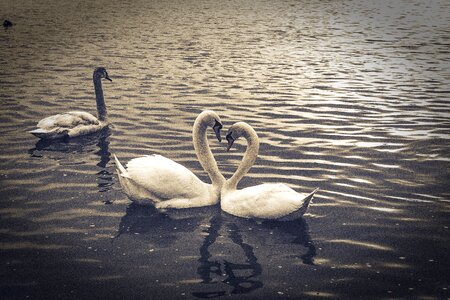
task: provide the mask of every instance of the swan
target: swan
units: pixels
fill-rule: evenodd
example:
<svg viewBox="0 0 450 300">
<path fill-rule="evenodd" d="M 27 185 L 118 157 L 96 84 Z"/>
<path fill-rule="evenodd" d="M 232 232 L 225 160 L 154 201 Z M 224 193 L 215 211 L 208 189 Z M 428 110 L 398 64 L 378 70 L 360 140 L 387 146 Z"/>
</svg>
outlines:
<svg viewBox="0 0 450 300">
<path fill-rule="evenodd" d="M 106 69 L 102 67 L 97 67 L 93 73 L 93 81 L 95 90 L 98 116 L 98 118 L 89 113 L 81 111 L 71 111 L 66 113 L 54 115 L 43 119 L 38 122 L 37 127 L 38 128 L 28 132 L 42 139 L 54 139 L 66 137 L 74 137 L 88 134 L 99 131 L 108 126 L 107 112 L 104 100 L 101 79 L 103 78 L 112 81 L 109 77 Z"/>
<path fill-rule="evenodd" d="M 257 135 L 253 128 L 248 124 L 244 122 L 237 122 L 229 128 L 226 138 L 228 142 L 227 152 L 229 151 L 235 140 L 242 136 L 246 139 L 248 145 L 242 161 L 235 173 L 223 185 L 221 192 L 221 209 L 226 212 L 232 215 L 245 218 L 268 219 L 287 221 L 299 218 L 304 214 L 317 189 L 307 195 L 298 193 L 286 185 L 281 183 L 277 183 L 263 184 L 238 190 L 236 188 L 239 182 L 250 169 L 254 163 L 257 157 L 259 149 L 259 140 Z"/>
<path fill-rule="evenodd" d="M 149 155 L 133 159 L 128 162 L 126 170 L 114 154 L 120 184 L 125 193 L 131 200 L 140 204 L 152 204 L 158 209 L 164 210 L 170 208 L 177 209 L 197 207 L 218 204 L 220 191 L 225 179 L 219 170 L 208 143 L 206 134 L 207 126 L 212 127 L 218 140 L 221 141 L 220 132 L 222 125 L 220 118 L 214 111 L 206 110 L 199 114 L 194 123 L 193 130 L 193 141 L 196 154 L 200 163 L 211 179 L 212 184 L 208 184 L 203 182 L 187 168 L 161 155 Z"/>
</svg>

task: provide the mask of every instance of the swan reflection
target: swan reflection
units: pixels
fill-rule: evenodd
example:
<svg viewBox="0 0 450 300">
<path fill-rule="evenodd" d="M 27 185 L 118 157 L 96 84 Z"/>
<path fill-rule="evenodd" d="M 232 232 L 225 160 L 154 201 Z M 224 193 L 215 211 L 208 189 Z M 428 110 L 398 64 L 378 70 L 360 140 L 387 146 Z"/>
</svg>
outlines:
<svg viewBox="0 0 450 300">
<path fill-rule="evenodd" d="M 216 215 L 211 220 L 210 225 L 207 229 L 203 231 L 206 235 L 203 243 L 200 248 L 200 260 L 199 258 L 200 265 L 197 270 L 197 272 L 202 280 L 203 283 L 211 283 L 212 281 L 211 274 L 214 274 L 218 276 L 222 276 L 221 266 L 220 262 L 216 260 L 210 261 L 211 255 L 208 249 L 216 240 L 219 235 L 219 230 L 221 226 L 222 220 L 221 215 Z"/>
<path fill-rule="evenodd" d="M 263 282 L 253 279 L 262 274 L 262 269 L 261 265 L 257 262 L 257 258 L 254 253 L 253 248 L 249 245 L 243 242 L 243 240 L 239 230 L 236 224 L 227 224 L 230 233 L 229 236 L 233 243 L 240 246 L 244 252 L 246 259 L 248 263 L 242 264 L 233 263 L 226 260 L 224 262 L 224 270 L 228 277 L 226 278 L 224 282 L 234 287 L 230 294 L 237 294 L 248 293 L 263 286 Z M 238 273 L 239 270 L 250 270 L 251 274 L 247 276 L 238 276 L 234 273 Z"/>
<path fill-rule="evenodd" d="M 213 259 L 209 249 L 216 241 L 220 234 L 219 232 L 223 225 L 223 220 L 222 215 L 217 215 L 212 218 L 209 227 L 204 232 L 206 235 L 200 250 L 199 266 L 197 272 L 201 279 L 203 284 L 212 284 L 219 283 L 212 278 L 215 277 L 222 278 L 223 275 L 227 277 L 220 281 L 231 287 L 231 291 L 220 288 L 219 290 L 204 292 L 194 292 L 192 295 L 199 298 L 212 298 L 222 296 L 228 294 L 242 294 L 249 293 L 263 286 L 263 284 L 258 277 L 262 272 L 262 267 L 258 262 L 258 260 L 251 246 L 243 241 L 242 235 L 238 225 L 231 222 L 226 222 L 225 227 L 228 233 L 227 236 L 233 243 L 242 249 L 245 257 L 245 263 L 238 263 L 224 259 L 223 262 Z"/>
<path fill-rule="evenodd" d="M 167 213 L 161 212 L 151 205 L 141 205 L 136 203 L 132 203 L 126 208 L 126 213 L 121 219 L 119 226 L 117 238 L 124 234 L 144 234 L 151 239 L 152 242 L 161 247 L 168 247 L 174 243 L 182 233 L 189 233 L 195 231 L 205 219 L 209 219 L 213 215 L 217 214 L 218 207 L 209 207 L 185 210 L 174 210 Z"/>
<path fill-rule="evenodd" d="M 136 234 L 147 241 L 160 248 L 167 248 L 194 240 L 201 236 L 203 241 L 198 245 L 199 256 L 197 263 L 196 274 L 201 281 L 192 287 L 191 295 L 198 298 L 212 298 L 229 295 L 247 294 L 264 287 L 263 269 L 270 266 L 264 259 L 271 254 L 263 251 L 272 251 L 264 245 L 273 245 L 278 246 L 276 255 L 284 257 L 293 262 L 299 259 L 305 264 L 314 264 L 316 249 L 310 237 L 308 225 L 304 219 L 299 219 L 292 221 L 265 221 L 259 224 L 253 220 L 237 218 L 224 213 L 216 206 L 198 208 L 183 210 L 171 210 L 163 213 L 150 205 L 141 205 L 131 202 L 120 222 L 116 239 L 124 235 L 134 236 Z M 265 252 L 262 262 L 258 257 L 254 249 Z M 189 243 L 188 248 L 196 245 Z"/>
<path fill-rule="evenodd" d="M 67 165 L 90 164 L 77 158 L 76 162 L 72 161 L 72 156 L 70 154 L 94 153 L 98 157 L 95 165 L 101 169 L 96 172 L 99 192 L 108 192 L 113 184 L 114 173 L 110 172 L 107 166 L 111 158 L 111 154 L 109 151 L 109 139 L 111 132 L 109 128 L 105 128 L 98 132 L 91 134 L 73 138 L 67 138 L 52 140 L 41 139 L 37 141 L 34 148 L 27 150 L 31 157 L 52 159 L 60 162 L 61 165 Z M 111 200 L 106 200 L 105 203 L 109 204 Z"/>
<path fill-rule="evenodd" d="M 97 145 L 99 149 L 95 153 L 100 159 L 97 165 L 101 170 L 97 173 L 99 181 L 98 182 L 99 192 L 105 192 L 109 190 L 113 184 L 113 178 L 114 174 L 108 170 L 107 165 L 111 158 L 111 154 L 109 151 L 109 146 L 110 142 L 109 140 L 110 132 L 109 128 L 106 128 L 105 131 L 107 134 L 102 135 L 99 137 Z M 110 200 L 106 200 L 104 204 L 108 204 L 112 203 Z"/>
<path fill-rule="evenodd" d="M 192 295 L 199 298 L 212 298 L 235 294 L 246 294 L 263 287 L 264 283 L 261 277 L 263 266 L 256 255 L 252 246 L 244 241 L 243 235 L 247 233 L 247 229 L 251 228 L 251 234 L 258 241 L 265 241 L 265 244 L 289 244 L 300 245 L 306 248 L 306 253 L 302 251 L 298 253 L 280 253 L 292 259 L 301 259 L 304 264 L 313 265 L 316 254 L 316 249 L 309 234 L 309 227 L 303 218 L 290 221 L 279 221 L 271 220 L 260 223 L 250 220 L 237 218 L 222 213 L 211 218 L 210 226 L 203 231 L 205 237 L 200 249 L 199 266 L 196 273 L 201 277 L 203 291 L 193 292 Z M 240 257 L 233 252 L 232 258 L 220 260 L 214 258 L 211 248 L 221 236 L 222 227 L 226 232 L 226 238 L 242 250 L 244 257 Z M 245 263 L 236 262 L 238 260 Z"/>
<path fill-rule="evenodd" d="M 308 225 L 303 217 L 295 220 L 289 221 L 276 221 L 274 220 L 264 221 L 262 225 L 267 228 L 274 230 L 280 231 L 284 233 L 289 237 L 294 237 L 294 239 L 287 242 L 294 244 L 300 245 L 308 249 L 305 254 L 291 254 L 293 259 L 300 258 L 304 264 L 314 265 L 314 258 L 316 255 L 316 248 L 313 243 L 310 236 Z"/>
</svg>

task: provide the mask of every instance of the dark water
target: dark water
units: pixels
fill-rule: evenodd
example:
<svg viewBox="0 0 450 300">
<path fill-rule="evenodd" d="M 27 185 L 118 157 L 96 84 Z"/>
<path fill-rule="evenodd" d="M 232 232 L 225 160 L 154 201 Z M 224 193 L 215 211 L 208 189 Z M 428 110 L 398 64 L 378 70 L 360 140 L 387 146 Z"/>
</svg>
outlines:
<svg viewBox="0 0 450 300">
<path fill-rule="evenodd" d="M 395 298 L 444 299 L 450 297 L 450 218 L 450 6 L 448 1 L 207 1 L 99 1 L 1 0 L 0 18 L 13 20 L 14 26 L 0 32 L 0 295 L 2 299 L 83 299 L 106 298 L 128 299 L 209 298 Z M 184 164 L 206 181 L 207 177 L 196 160 L 191 140 L 191 127 L 198 112 L 211 108 L 220 114 L 226 128 L 236 121 L 248 121 L 261 137 L 260 157 L 240 187 L 267 182 L 283 182 L 303 193 L 321 187 L 305 218 L 286 223 L 268 222 L 260 224 L 226 215 L 217 207 L 179 211 L 164 215 L 148 207 L 133 206 L 120 190 L 110 153 L 116 153 L 124 162 L 141 154 L 159 153 Z M 105 66 L 114 82 L 104 82 L 104 93 L 114 127 L 96 135 L 53 143 L 39 142 L 28 133 L 40 118 L 67 110 L 82 109 L 94 112 L 95 106 L 91 76 L 95 66 Z M 242 140 L 230 154 L 211 136 L 211 145 L 224 175 L 229 176 L 236 167 L 245 148 Z"/>
</svg>

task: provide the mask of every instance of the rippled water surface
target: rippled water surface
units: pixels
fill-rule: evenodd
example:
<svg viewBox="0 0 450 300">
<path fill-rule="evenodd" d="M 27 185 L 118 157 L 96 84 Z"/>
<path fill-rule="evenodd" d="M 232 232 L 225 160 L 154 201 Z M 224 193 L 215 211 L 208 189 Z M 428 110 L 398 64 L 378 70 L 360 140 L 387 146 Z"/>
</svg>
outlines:
<svg viewBox="0 0 450 300">
<path fill-rule="evenodd" d="M 188 298 L 342 298 L 449 298 L 450 250 L 449 225 L 450 207 L 450 5 L 448 1 L 248 1 L 244 0 L 154 1 L 99 1 L 1 0 L 0 18 L 13 20 L 14 26 L 0 32 L 0 295 L 2 299 L 89 299 L 98 298 L 145 299 Z M 221 116 L 225 129 L 237 121 L 248 121 L 257 131 L 261 140 L 260 156 L 240 188 L 264 182 L 283 182 L 302 193 L 321 187 L 304 218 L 286 223 L 243 220 L 220 212 L 219 206 L 159 214 L 152 208 L 132 204 L 120 190 L 111 153 L 118 155 L 124 162 L 143 154 L 160 153 L 185 165 L 205 180 L 209 180 L 197 161 L 191 141 L 191 128 L 196 115 L 204 109 L 213 109 Z M 102 83 L 113 127 L 99 134 L 57 142 L 40 142 L 28 133 L 41 118 L 67 110 L 83 109 L 95 113 L 92 73 L 95 66 L 105 66 L 114 82 Z M 219 144 L 210 133 L 210 142 L 221 169 L 228 178 L 235 169 L 245 149 L 243 140 L 228 154 L 224 143 Z"/>
</svg>

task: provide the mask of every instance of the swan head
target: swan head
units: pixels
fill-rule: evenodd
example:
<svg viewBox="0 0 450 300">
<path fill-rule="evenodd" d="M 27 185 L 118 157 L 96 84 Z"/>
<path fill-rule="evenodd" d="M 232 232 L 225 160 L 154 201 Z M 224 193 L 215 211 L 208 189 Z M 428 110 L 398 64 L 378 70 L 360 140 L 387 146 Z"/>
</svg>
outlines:
<svg viewBox="0 0 450 300">
<path fill-rule="evenodd" d="M 208 110 L 204 110 L 197 118 L 197 120 L 201 120 L 201 122 L 204 126 L 208 127 L 212 127 L 217 138 L 220 143 L 221 141 L 221 130 L 223 127 L 220 117 L 214 111 Z"/>
<path fill-rule="evenodd" d="M 227 152 L 229 151 L 236 140 L 241 137 L 250 138 L 248 137 L 253 136 L 257 137 L 256 133 L 250 125 L 244 122 L 238 122 L 236 123 L 235 123 L 229 128 L 227 132 L 226 139 L 228 143 L 227 148 Z"/>
<path fill-rule="evenodd" d="M 215 120 L 215 124 L 212 127 L 219 142 L 221 142 L 221 135 L 220 131 L 223 127 L 221 123 L 219 121 Z"/>
<path fill-rule="evenodd" d="M 112 79 L 110 79 L 106 70 L 104 67 L 99 67 L 94 70 L 94 78 L 102 78 L 106 79 L 110 81 L 112 81 Z"/>
<path fill-rule="evenodd" d="M 237 138 L 233 137 L 233 131 L 229 131 L 226 136 L 227 144 L 228 142 L 227 147 L 227 152 L 229 152 L 236 139 Z"/>
</svg>

